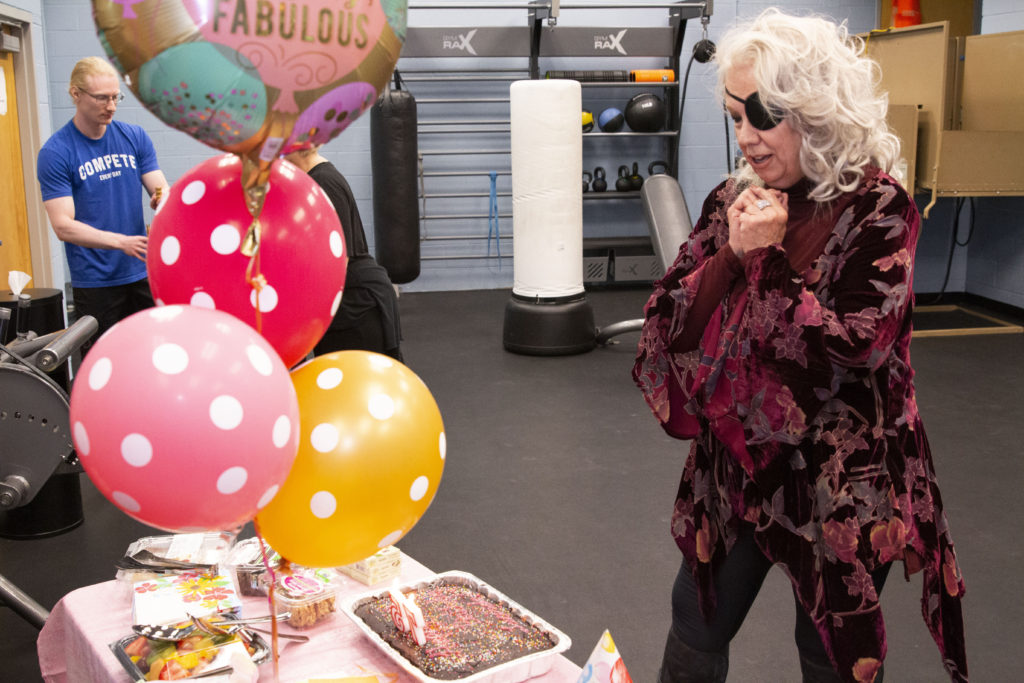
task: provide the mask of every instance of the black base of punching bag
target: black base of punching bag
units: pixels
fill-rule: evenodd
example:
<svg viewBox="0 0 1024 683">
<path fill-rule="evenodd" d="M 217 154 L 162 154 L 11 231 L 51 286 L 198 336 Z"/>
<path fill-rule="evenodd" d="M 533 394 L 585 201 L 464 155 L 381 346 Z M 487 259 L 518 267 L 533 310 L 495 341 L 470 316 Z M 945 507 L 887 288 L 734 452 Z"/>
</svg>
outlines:
<svg viewBox="0 0 1024 683">
<path fill-rule="evenodd" d="M 596 346 L 596 332 L 593 311 L 584 294 L 574 296 L 548 299 L 524 297 L 513 293 L 505 311 L 503 339 L 504 347 L 507 351 L 529 355 L 569 355 L 591 351 Z"/>
</svg>

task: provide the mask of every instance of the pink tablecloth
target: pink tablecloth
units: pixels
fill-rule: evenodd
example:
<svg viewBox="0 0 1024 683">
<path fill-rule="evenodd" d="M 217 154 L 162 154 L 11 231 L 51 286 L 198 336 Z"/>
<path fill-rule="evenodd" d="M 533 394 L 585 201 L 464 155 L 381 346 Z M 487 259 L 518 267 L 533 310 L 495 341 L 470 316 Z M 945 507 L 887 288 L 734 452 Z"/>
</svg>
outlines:
<svg viewBox="0 0 1024 683">
<path fill-rule="evenodd" d="M 108 646 L 131 633 L 131 590 L 126 584 L 113 580 L 78 589 L 66 595 L 53 609 L 37 641 L 40 668 L 45 681 L 55 683 L 99 683 L 106 681 L 124 683 L 131 680 Z M 280 639 L 279 682 L 286 683 L 332 674 L 356 675 L 359 670 L 398 675 L 398 681 L 405 683 L 415 681 L 381 651 L 341 612 L 313 628 L 298 632 L 283 624 L 280 630 L 310 635 L 310 642 L 302 643 Z M 581 669 L 562 655 L 556 655 L 550 672 L 530 680 L 540 683 L 575 683 Z M 401 582 L 414 582 L 432 576 L 432 571 L 404 554 Z M 264 598 L 243 598 L 243 615 L 266 613 L 267 606 Z M 364 584 L 345 578 L 340 595 L 341 599 L 370 590 Z M 260 666 L 260 683 L 273 681 L 273 664 L 268 661 Z"/>
</svg>

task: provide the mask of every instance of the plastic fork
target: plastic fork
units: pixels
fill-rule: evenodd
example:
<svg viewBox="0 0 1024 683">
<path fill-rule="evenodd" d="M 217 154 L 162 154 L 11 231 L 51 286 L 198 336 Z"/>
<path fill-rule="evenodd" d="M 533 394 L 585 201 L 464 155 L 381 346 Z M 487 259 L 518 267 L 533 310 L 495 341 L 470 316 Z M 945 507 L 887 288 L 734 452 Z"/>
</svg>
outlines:
<svg viewBox="0 0 1024 683">
<path fill-rule="evenodd" d="M 272 631 L 253 627 L 247 624 L 230 621 L 224 621 L 217 624 L 211 622 L 205 619 L 192 616 L 191 619 L 196 628 L 202 632 L 212 635 L 228 635 L 237 634 L 246 639 L 246 631 L 253 631 L 267 635 L 272 635 Z M 292 640 L 299 642 L 309 642 L 309 636 L 298 634 L 283 633 L 279 631 L 277 635 L 280 638 Z M 226 625 L 221 627 L 221 623 Z"/>
<path fill-rule="evenodd" d="M 195 632 L 198 627 L 193 616 L 192 621 L 186 621 L 168 625 L 138 624 L 132 626 L 133 632 L 155 641 L 176 642 L 185 638 Z M 239 627 L 253 623 L 269 622 L 274 618 L 269 615 L 239 619 L 225 618 L 224 623 Z M 284 612 L 277 615 L 277 620 L 285 620 L 291 617 L 290 612 Z"/>
</svg>

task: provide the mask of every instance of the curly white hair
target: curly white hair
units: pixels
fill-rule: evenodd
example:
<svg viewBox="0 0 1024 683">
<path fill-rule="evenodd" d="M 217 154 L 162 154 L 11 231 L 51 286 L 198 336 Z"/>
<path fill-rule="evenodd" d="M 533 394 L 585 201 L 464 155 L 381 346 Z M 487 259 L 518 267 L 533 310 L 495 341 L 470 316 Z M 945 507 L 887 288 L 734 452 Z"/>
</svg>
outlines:
<svg viewBox="0 0 1024 683">
<path fill-rule="evenodd" d="M 800 161 L 805 176 L 816 184 L 810 195 L 815 201 L 826 202 L 857 186 L 869 164 L 893 173 L 900 157 L 900 141 L 887 124 L 888 94 L 879 91 L 880 67 L 865 55 L 863 40 L 849 35 L 845 22 L 838 24 L 820 17 L 789 15 L 771 7 L 754 19 L 731 28 L 719 41 L 715 57 L 718 66 L 716 96 L 724 102 L 724 79 L 731 69 L 750 67 L 762 102 L 773 112 L 782 112 L 785 119 L 802 138 Z M 749 167 L 742 161 L 734 174 L 741 184 L 761 183 Z"/>
</svg>

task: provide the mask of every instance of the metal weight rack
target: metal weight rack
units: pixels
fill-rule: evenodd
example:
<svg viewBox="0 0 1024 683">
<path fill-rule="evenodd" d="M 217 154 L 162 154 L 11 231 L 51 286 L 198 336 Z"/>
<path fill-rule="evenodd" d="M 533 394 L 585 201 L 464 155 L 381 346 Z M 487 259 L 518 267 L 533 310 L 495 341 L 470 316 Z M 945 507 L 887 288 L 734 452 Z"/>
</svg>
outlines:
<svg viewBox="0 0 1024 683">
<path fill-rule="evenodd" d="M 636 150 L 647 157 L 641 167 L 646 174 L 649 159 L 663 161 L 666 173 L 678 176 L 680 52 L 688 19 L 700 19 L 705 26 L 712 10 L 712 0 L 669 2 L 565 2 L 546 0 L 538 2 L 409 2 L 409 26 L 398 69 L 401 79 L 417 101 L 421 259 L 430 260 L 510 259 L 512 254 L 509 87 L 515 80 L 544 78 L 548 71 L 563 69 L 607 69 L 612 60 L 616 69 L 664 68 L 673 70 L 676 79 L 670 82 L 582 81 L 586 108 L 588 99 L 598 106 L 617 101 L 620 109 L 633 93 L 654 90 L 662 95 L 668 111 L 665 129 L 652 133 L 594 131 L 585 134 L 584 168 Z M 579 10 L 599 11 L 607 9 L 658 9 L 666 11 L 665 26 L 609 26 L 587 27 L 559 24 L 559 19 Z M 607 170 L 610 192 L 585 194 L 585 209 L 597 200 L 602 214 L 618 212 L 639 223 L 643 215 L 633 207 L 611 208 L 640 198 L 640 191 L 620 193 L 613 191 L 617 164 Z M 598 238 L 595 243 L 638 246 L 635 238 Z M 604 275 L 601 268 L 588 267 L 594 281 Z M 485 26 L 471 23 L 483 14 L 490 20 Z M 423 25 L 441 20 L 444 26 Z M 636 279 L 650 278 L 644 271 Z"/>
</svg>

